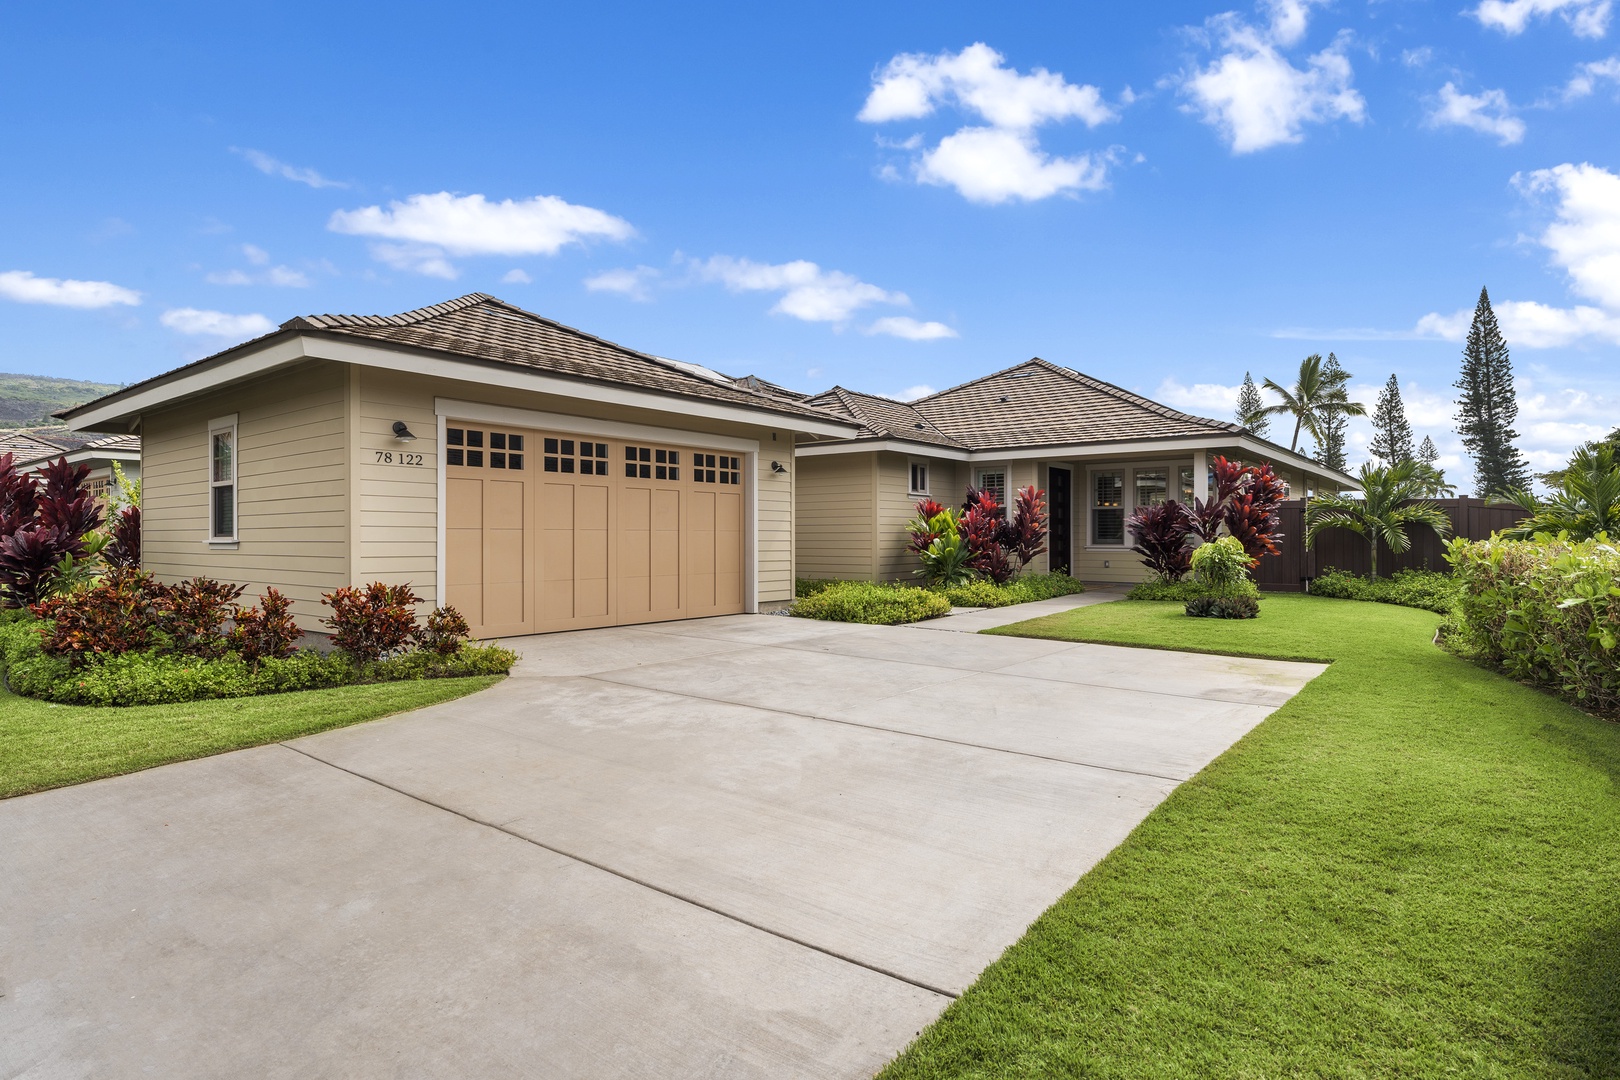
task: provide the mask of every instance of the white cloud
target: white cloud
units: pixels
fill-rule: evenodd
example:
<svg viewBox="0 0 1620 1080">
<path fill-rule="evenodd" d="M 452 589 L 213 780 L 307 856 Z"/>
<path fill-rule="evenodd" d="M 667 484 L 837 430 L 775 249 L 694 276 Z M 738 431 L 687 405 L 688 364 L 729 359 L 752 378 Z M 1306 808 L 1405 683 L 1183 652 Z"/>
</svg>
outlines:
<svg viewBox="0 0 1620 1080">
<path fill-rule="evenodd" d="M 1426 121 L 1430 127 L 1458 126 L 1494 137 L 1504 146 L 1518 143 L 1523 139 L 1526 129 L 1525 122 L 1512 114 L 1512 108 L 1504 92 L 1499 89 L 1484 90 L 1480 95 L 1470 95 L 1458 91 L 1453 83 L 1448 81 L 1441 89 L 1435 106 L 1428 115 Z"/>
<path fill-rule="evenodd" d="M 242 251 L 244 256 L 251 265 L 267 265 L 271 258 L 267 251 L 250 243 L 242 244 Z"/>
<path fill-rule="evenodd" d="M 1620 55 L 1603 60 L 1591 62 L 1580 65 L 1565 87 L 1563 95 L 1565 102 L 1589 96 L 1595 92 L 1599 83 L 1605 80 L 1620 87 Z"/>
<path fill-rule="evenodd" d="M 1062 75 L 1038 67 L 1026 76 L 1004 66 L 1004 57 L 984 43 L 976 43 L 955 54 L 901 54 L 893 58 L 878 75 L 858 118 L 870 124 L 927 117 L 943 102 L 977 115 L 993 127 L 1027 130 L 1045 123 L 1076 118 L 1092 127 L 1117 118 L 1118 113 L 1105 102 L 1097 86 L 1069 84 Z"/>
<path fill-rule="evenodd" d="M 463 196 L 441 191 L 391 202 L 386 210 L 377 205 L 333 213 L 327 227 L 335 232 L 403 243 L 373 245 L 373 255 L 390 266 L 439 277 L 455 277 L 457 272 L 444 256 L 494 255 L 523 256 L 556 254 L 563 246 L 596 238 L 623 240 L 635 235 L 633 227 L 623 219 L 594 208 L 572 204 L 554 196 L 538 196 L 522 201 L 489 202 L 481 193 Z"/>
<path fill-rule="evenodd" d="M 1366 118 L 1365 100 L 1351 85 L 1353 73 L 1347 54 L 1349 38 L 1341 34 L 1329 47 L 1304 59 L 1304 67 L 1297 67 L 1281 51 L 1304 40 L 1309 5 L 1296 2 L 1270 3 L 1271 21 L 1264 27 L 1253 26 L 1231 11 L 1207 20 L 1204 33 L 1219 41 L 1223 54 L 1178 80 L 1192 110 L 1224 136 L 1234 154 L 1248 153 L 1280 144 L 1301 142 L 1305 125 L 1343 119 L 1359 123 Z"/>
<path fill-rule="evenodd" d="M 1434 56 L 1434 49 L 1430 46 L 1423 46 L 1417 48 L 1404 50 L 1401 54 L 1402 63 L 1407 67 L 1420 68 L 1427 66 L 1432 60 Z"/>
<path fill-rule="evenodd" d="M 0 296 L 21 303 L 43 304 L 86 309 L 102 308 L 117 305 L 135 306 L 140 302 L 141 293 L 107 282 L 37 277 L 30 271 L 7 271 L 0 274 Z"/>
<path fill-rule="evenodd" d="M 909 299 L 904 293 L 888 291 L 840 271 L 824 270 L 815 263 L 804 260 L 772 265 L 724 256 L 714 256 L 702 263 L 694 262 L 693 267 L 700 279 L 722 283 L 733 292 L 756 291 L 781 292 L 781 296 L 771 311 L 803 320 L 817 322 L 843 322 L 859 309 L 875 304 L 909 305 Z"/>
<path fill-rule="evenodd" d="M 1472 13 L 1482 25 L 1496 29 L 1509 36 L 1516 36 L 1525 30 L 1532 19 L 1557 14 L 1568 24 L 1577 36 L 1594 39 L 1604 37 L 1612 11 L 1612 0 L 1482 0 Z"/>
<path fill-rule="evenodd" d="M 504 274 L 501 279 L 502 283 L 515 284 L 528 284 L 532 283 L 532 277 L 526 272 L 520 268 L 513 268 Z"/>
<path fill-rule="evenodd" d="M 165 326 L 182 334 L 248 338 L 267 333 L 276 328 L 275 324 L 261 314 L 234 314 L 188 307 L 168 310 L 161 315 L 159 321 Z"/>
<path fill-rule="evenodd" d="M 307 287 L 310 283 L 306 275 L 300 271 L 284 266 L 276 266 L 266 272 L 266 281 L 272 285 L 286 287 Z"/>
<path fill-rule="evenodd" d="M 1503 335 L 1510 345 L 1534 349 L 1565 347 L 1592 339 L 1620 344 L 1620 318 L 1594 307 L 1580 305 L 1570 308 L 1560 308 L 1533 301 L 1493 301 L 1493 308 Z M 1415 336 L 1436 338 L 1456 342 L 1464 342 L 1473 318 L 1474 308 L 1464 308 L 1449 314 L 1431 313 L 1418 320 Z"/>
<path fill-rule="evenodd" d="M 873 87 L 857 118 L 869 124 L 928 118 L 944 104 L 983 122 L 962 127 L 929 150 L 918 133 L 902 140 L 879 139 L 879 146 L 912 153 L 911 174 L 917 182 L 952 187 L 969 200 L 993 205 L 1015 199 L 1030 200 L 1104 187 L 1112 154 L 1083 154 L 1073 158 L 1053 157 L 1042 150 L 1033 131 L 1041 125 L 1075 119 L 1093 128 L 1120 116 L 1095 86 L 1070 84 L 1063 76 L 1040 67 L 1025 75 L 1005 66 L 1005 57 L 982 42 L 955 53 L 897 55 L 873 77 Z M 901 171 L 888 163 L 879 172 L 884 179 L 900 179 Z"/>
<path fill-rule="evenodd" d="M 1026 132 L 971 126 L 942 139 L 938 146 L 922 154 L 914 164 L 914 174 L 921 183 L 952 187 L 970 201 L 994 205 L 1014 199 L 1034 201 L 1065 192 L 1101 190 L 1107 186 L 1107 168 L 1114 154 L 1082 154 L 1073 158 L 1051 157 L 1041 150 L 1035 138 Z"/>
<path fill-rule="evenodd" d="M 584 284 L 589 291 L 618 293 L 638 302 L 651 300 L 650 285 L 661 276 L 660 271 L 652 267 L 640 265 L 634 268 L 614 268 L 585 279 Z"/>
<path fill-rule="evenodd" d="M 1227 418 L 1235 411 L 1241 386 L 1207 383 L 1184 384 L 1172 376 L 1164 379 L 1152 395 L 1153 399 L 1177 409 L 1200 415 Z"/>
<path fill-rule="evenodd" d="M 258 150 L 232 147 L 232 151 L 240 155 L 254 167 L 267 175 L 277 176 L 318 189 L 325 188 L 348 188 L 348 184 L 326 178 L 314 169 L 290 165 Z"/>
<path fill-rule="evenodd" d="M 935 394 L 938 390 L 927 384 L 918 384 L 900 391 L 896 396 L 898 400 L 910 402 Z"/>
<path fill-rule="evenodd" d="M 892 316 L 877 319 L 862 331 L 869 335 L 886 335 L 914 341 L 925 341 L 959 337 L 958 332 L 946 324 L 935 321 L 923 322 L 907 316 Z"/>
<path fill-rule="evenodd" d="M 1515 182 L 1529 195 L 1557 197 L 1556 216 L 1539 240 L 1551 252 L 1553 262 L 1567 270 L 1575 292 L 1598 302 L 1608 311 L 1620 313 L 1620 175 L 1588 163 L 1577 165 L 1566 163 L 1550 169 L 1537 170 L 1526 177 L 1515 176 Z"/>
<path fill-rule="evenodd" d="M 229 270 L 209 272 L 204 279 L 213 284 L 231 286 L 243 286 L 255 284 L 255 279 L 245 271 L 235 268 Z"/>
</svg>

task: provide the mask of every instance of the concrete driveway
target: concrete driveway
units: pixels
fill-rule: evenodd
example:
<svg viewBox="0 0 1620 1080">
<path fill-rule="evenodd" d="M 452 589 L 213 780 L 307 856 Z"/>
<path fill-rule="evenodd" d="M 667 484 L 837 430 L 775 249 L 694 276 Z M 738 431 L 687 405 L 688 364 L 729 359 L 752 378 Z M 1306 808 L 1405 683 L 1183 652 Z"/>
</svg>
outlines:
<svg viewBox="0 0 1620 1080">
<path fill-rule="evenodd" d="M 882 1066 L 1161 800 L 1316 675 L 1320 666 L 750 616 L 522 639 L 515 677 L 477 696 L 385 721 L 0 803 L 0 1077 L 863 1077 Z"/>
</svg>

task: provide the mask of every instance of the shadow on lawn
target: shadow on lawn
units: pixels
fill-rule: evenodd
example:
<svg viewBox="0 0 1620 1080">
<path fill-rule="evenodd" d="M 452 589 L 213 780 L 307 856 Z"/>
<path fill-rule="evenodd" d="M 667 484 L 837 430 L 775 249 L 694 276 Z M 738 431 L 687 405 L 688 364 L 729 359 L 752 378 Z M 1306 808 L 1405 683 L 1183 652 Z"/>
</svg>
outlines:
<svg viewBox="0 0 1620 1080">
<path fill-rule="evenodd" d="M 1620 914 L 1592 934 L 1549 973 L 1548 990 L 1557 1000 L 1552 1014 L 1560 1018 L 1546 1034 L 1548 1063 L 1561 1067 L 1559 1074 L 1580 1077 L 1620 1077 Z"/>
</svg>

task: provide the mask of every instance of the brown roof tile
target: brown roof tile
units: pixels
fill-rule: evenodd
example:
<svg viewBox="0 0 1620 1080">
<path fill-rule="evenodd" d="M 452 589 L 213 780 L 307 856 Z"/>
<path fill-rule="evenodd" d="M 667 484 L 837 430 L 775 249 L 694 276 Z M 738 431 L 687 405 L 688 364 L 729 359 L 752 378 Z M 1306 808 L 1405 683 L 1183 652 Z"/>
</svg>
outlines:
<svg viewBox="0 0 1620 1080">
<path fill-rule="evenodd" d="M 861 438 L 890 438 L 959 449 L 969 449 L 969 445 L 945 433 L 912 405 L 898 400 L 858 392 L 836 386 L 825 392 L 807 399 L 807 404 L 835 411 L 862 424 Z"/>
</svg>

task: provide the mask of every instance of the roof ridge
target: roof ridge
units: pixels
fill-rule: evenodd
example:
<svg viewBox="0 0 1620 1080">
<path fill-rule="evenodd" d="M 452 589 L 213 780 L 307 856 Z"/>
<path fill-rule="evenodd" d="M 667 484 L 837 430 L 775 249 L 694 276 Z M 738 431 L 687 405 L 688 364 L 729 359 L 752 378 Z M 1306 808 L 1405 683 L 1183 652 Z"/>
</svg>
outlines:
<svg viewBox="0 0 1620 1080">
<path fill-rule="evenodd" d="M 861 424 L 878 434 L 887 436 L 893 433 L 880 424 L 863 409 L 855 398 L 856 392 L 837 384 L 829 392 L 837 395 L 840 401 Z"/>
<path fill-rule="evenodd" d="M 392 315 L 315 314 L 295 317 L 282 323 L 280 329 L 328 329 L 349 326 L 408 326 L 486 302 L 505 303 L 488 294 L 473 292 L 450 300 Z"/>
<path fill-rule="evenodd" d="M 954 386 L 949 387 L 917 399 L 910 403 L 914 408 L 925 402 L 929 402 L 944 395 L 1002 376 L 1032 364 L 1040 364 L 1049 367 L 1057 367 L 1038 357 L 1033 357 L 1030 359 Z"/>
</svg>

